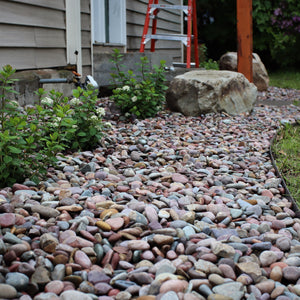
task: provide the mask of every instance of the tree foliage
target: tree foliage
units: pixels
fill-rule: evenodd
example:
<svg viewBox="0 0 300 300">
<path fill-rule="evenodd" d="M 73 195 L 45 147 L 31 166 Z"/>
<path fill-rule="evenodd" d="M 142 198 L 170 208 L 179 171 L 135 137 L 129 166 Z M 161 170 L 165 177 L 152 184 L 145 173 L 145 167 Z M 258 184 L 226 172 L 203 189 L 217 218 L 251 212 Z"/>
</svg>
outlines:
<svg viewBox="0 0 300 300">
<path fill-rule="evenodd" d="M 253 0 L 253 44 L 254 52 L 257 52 L 268 66 L 274 65 L 285 66 L 300 66 L 300 57 L 299 53 L 300 43 L 300 0 Z M 206 44 L 208 51 L 208 56 L 214 59 L 219 59 L 221 55 L 228 51 L 237 51 L 236 24 L 236 0 L 201 0 L 196 2 L 197 6 L 198 28 L 200 41 Z"/>
</svg>

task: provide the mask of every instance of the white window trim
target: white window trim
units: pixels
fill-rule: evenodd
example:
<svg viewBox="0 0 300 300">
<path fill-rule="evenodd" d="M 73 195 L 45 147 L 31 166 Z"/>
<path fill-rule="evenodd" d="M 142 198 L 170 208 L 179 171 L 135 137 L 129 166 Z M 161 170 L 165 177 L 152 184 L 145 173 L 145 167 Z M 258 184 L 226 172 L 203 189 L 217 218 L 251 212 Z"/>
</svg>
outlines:
<svg viewBox="0 0 300 300">
<path fill-rule="evenodd" d="M 121 13 L 120 17 L 117 21 L 120 26 L 117 30 L 117 32 L 120 32 L 120 40 L 117 42 L 112 42 L 106 43 L 106 32 L 105 25 L 104 10 L 105 12 L 104 0 L 91 0 L 91 7 L 92 29 L 92 40 L 93 44 L 121 45 L 126 47 L 127 42 L 126 19 L 126 0 L 117 0 Z"/>
<path fill-rule="evenodd" d="M 65 0 L 66 10 L 66 31 L 67 53 L 67 64 L 75 64 L 77 67 L 77 72 L 82 75 L 82 62 L 81 39 L 81 17 L 80 0 Z"/>
</svg>

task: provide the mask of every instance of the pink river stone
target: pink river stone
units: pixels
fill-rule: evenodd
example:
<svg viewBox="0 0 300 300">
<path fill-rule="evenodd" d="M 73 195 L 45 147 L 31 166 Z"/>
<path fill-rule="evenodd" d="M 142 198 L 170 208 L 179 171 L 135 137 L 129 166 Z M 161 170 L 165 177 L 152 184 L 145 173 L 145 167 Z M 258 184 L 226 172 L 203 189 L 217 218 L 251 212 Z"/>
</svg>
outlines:
<svg viewBox="0 0 300 300">
<path fill-rule="evenodd" d="M 0 216 L 0 223 L 1 227 L 10 227 L 14 225 L 15 225 L 15 223 L 16 219 L 15 214 L 11 213 L 5 213 L 1 215 Z"/>
<path fill-rule="evenodd" d="M 93 242 L 88 241 L 82 238 L 75 236 L 70 236 L 70 237 L 64 240 L 63 243 L 75 248 L 92 247 L 94 246 Z"/>
<path fill-rule="evenodd" d="M 188 282 L 183 280 L 173 279 L 169 280 L 168 280 L 163 283 L 160 288 L 160 293 L 166 293 L 170 291 L 173 291 L 177 293 L 180 292 L 185 292 L 185 291 L 188 286 Z"/>
<path fill-rule="evenodd" d="M 188 182 L 189 181 L 187 177 L 184 175 L 178 173 L 174 173 L 172 176 L 172 180 L 175 182 L 183 183 L 184 184 Z"/>
<path fill-rule="evenodd" d="M 124 219 L 120 217 L 115 217 L 117 218 L 111 218 L 106 220 L 105 222 L 109 224 L 110 225 L 112 230 L 115 231 L 116 231 L 123 227 L 124 223 Z"/>
<path fill-rule="evenodd" d="M 45 292 L 49 293 L 53 293 L 57 295 L 58 295 L 63 291 L 64 287 L 64 285 L 62 281 L 59 280 L 55 280 L 50 282 L 45 286 Z"/>
<path fill-rule="evenodd" d="M 74 256 L 75 263 L 79 264 L 81 266 L 86 269 L 89 269 L 92 265 L 92 264 L 89 258 L 83 251 L 80 250 L 76 251 L 76 252 Z"/>
</svg>

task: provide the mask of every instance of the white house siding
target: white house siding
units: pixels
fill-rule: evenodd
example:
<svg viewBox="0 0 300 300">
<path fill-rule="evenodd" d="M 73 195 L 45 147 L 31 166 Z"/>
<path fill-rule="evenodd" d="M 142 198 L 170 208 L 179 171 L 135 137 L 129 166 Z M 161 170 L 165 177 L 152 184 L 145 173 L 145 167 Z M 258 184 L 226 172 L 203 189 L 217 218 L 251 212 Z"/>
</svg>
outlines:
<svg viewBox="0 0 300 300">
<path fill-rule="evenodd" d="M 63 67 L 67 66 L 66 43 L 66 28 L 65 5 L 65 0 L 9 0 L 4 1 L 0 1 L 0 68 L 4 65 L 9 64 L 18 70 L 38 69 L 49 68 Z M 82 46 L 83 69 L 85 73 L 90 73 L 91 69 L 90 19 L 90 0 L 81 0 Z"/>
<path fill-rule="evenodd" d="M 147 8 L 148 0 L 127 0 L 127 9 L 126 13 L 127 23 L 127 50 L 130 52 L 134 52 L 139 51 L 143 30 Z M 181 11 L 177 10 L 161 10 L 158 14 L 157 29 L 157 33 L 161 33 L 180 34 L 182 24 Z M 181 43 L 172 41 L 157 41 L 156 44 L 155 53 L 159 54 L 163 58 L 167 56 L 172 58 L 175 61 L 180 60 L 181 54 Z M 159 4 L 181 5 L 181 0 L 174 0 L 170 1 L 166 0 L 160 0 Z M 150 48 L 150 42 L 148 42 L 145 49 L 145 53 L 149 52 Z M 149 33 L 151 32 L 151 28 L 152 20 L 150 20 Z"/>
</svg>

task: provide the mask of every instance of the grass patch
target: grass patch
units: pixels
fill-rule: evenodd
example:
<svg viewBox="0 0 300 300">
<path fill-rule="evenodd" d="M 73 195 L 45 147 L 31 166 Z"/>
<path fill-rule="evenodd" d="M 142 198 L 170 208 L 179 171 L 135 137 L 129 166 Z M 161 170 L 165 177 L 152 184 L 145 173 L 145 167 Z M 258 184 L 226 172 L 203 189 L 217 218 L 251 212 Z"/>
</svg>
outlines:
<svg viewBox="0 0 300 300">
<path fill-rule="evenodd" d="M 270 72 L 269 75 L 270 80 L 269 85 L 281 88 L 285 88 L 294 89 L 300 90 L 300 71 L 296 70 L 278 70 L 280 71 Z"/>
<path fill-rule="evenodd" d="M 276 164 L 284 179 L 291 194 L 300 207 L 300 122 L 298 122 L 297 125 L 286 124 L 278 133 L 276 140 L 274 142 L 272 149 L 275 158 Z"/>
</svg>

